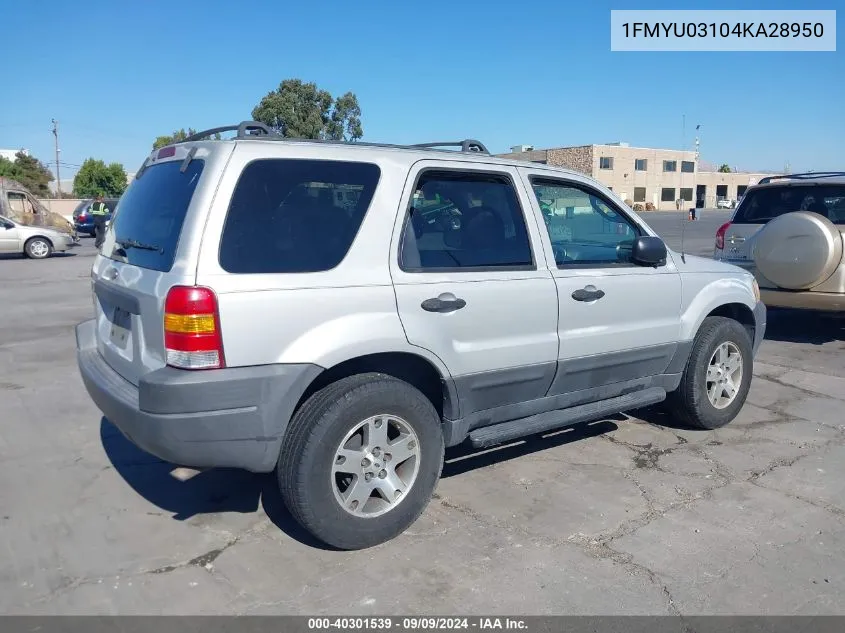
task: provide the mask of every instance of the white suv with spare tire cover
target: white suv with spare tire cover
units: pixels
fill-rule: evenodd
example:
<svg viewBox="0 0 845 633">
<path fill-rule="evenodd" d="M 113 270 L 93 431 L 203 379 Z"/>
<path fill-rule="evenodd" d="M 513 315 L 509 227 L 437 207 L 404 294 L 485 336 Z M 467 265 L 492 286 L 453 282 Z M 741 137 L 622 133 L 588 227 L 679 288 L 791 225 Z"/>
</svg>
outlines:
<svg viewBox="0 0 845 633">
<path fill-rule="evenodd" d="M 480 448 L 662 402 L 689 425 L 710 430 L 731 422 L 744 404 L 752 376 L 753 358 L 765 332 L 766 312 L 752 274 L 724 263 L 669 251 L 648 225 L 603 185 L 581 174 L 549 166 L 492 157 L 480 142 L 394 146 L 284 139 L 257 122 L 204 132 L 151 153 L 125 194 L 92 269 L 95 317 L 77 326 L 78 367 L 87 390 L 104 415 L 140 448 L 177 465 L 199 468 L 221 466 L 276 473 L 281 493 L 294 518 L 317 538 L 340 549 L 364 548 L 395 538 L 417 519 L 430 499 L 441 473 L 445 448 L 465 442 Z M 207 140 L 208 135 L 235 130 L 232 140 Z"/>
<path fill-rule="evenodd" d="M 818 172 L 767 177 L 748 189 L 730 221 L 719 228 L 716 235 L 715 258 L 744 268 L 754 273 L 759 285 L 763 301 L 770 307 L 801 308 L 836 312 L 845 310 L 845 251 L 842 244 L 845 239 L 845 172 Z"/>
</svg>

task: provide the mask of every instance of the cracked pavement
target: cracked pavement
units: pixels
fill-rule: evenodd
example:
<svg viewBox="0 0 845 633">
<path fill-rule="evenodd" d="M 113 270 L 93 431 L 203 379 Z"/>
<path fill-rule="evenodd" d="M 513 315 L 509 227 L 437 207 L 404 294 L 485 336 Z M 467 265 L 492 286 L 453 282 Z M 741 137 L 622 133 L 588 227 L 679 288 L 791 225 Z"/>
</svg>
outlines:
<svg viewBox="0 0 845 633">
<path fill-rule="evenodd" d="M 85 393 L 75 366 L 73 325 L 91 314 L 88 268 L 94 251 L 87 241 L 73 256 L 38 262 L 0 258 L 5 280 L 0 289 L 0 607 L 1 614 L 736 614 L 844 614 L 845 606 L 845 322 L 815 315 L 772 311 L 769 332 L 758 357 L 748 402 L 733 424 L 712 432 L 683 429 L 657 409 L 640 411 L 481 452 L 449 450 L 440 487 L 425 513 L 405 534 L 385 545 L 356 553 L 324 550 L 294 525 L 281 503 L 273 477 L 213 469 L 181 482 L 170 475 L 172 467 L 136 449 L 100 415 Z M 704 251 L 722 217 L 716 214 L 685 229 L 691 252 Z M 673 222 L 675 214 L 661 214 L 654 224 Z"/>
</svg>

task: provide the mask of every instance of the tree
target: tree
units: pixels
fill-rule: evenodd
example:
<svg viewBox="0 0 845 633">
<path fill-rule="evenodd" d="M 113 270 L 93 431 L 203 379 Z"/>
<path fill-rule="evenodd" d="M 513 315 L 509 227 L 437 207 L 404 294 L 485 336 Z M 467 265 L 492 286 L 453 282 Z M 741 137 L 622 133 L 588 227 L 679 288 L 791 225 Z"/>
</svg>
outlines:
<svg viewBox="0 0 845 633">
<path fill-rule="evenodd" d="M 349 92 L 336 99 L 327 91 L 319 89 L 314 82 L 305 83 L 298 79 L 286 79 L 280 83 L 279 88 L 267 94 L 252 111 L 252 118 L 269 126 L 285 137 L 294 138 L 322 139 L 356 141 L 363 137 L 360 106 L 354 93 Z"/>
<path fill-rule="evenodd" d="M 197 133 L 197 130 L 189 127 L 187 131 L 182 128 L 181 129 L 174 131 L 173 134 L 164 136 L 158 136 L 153 144 L 153 150 L 156 150 L 168 145 L 180 142 Z M 221 137 L 219 133 L 210 136 L 209 138 L 213 140 L 220 140 Z"/>
<path fill-rule="evenodd" d="M 732 170 L 728 164 L 722 164 L 718 169 L 719 174 L 720 173 L 731 173 Z"/>
<path fill-rule="evenodd" d="M 85 161 L 74 179 L 73 191 L 78 198 L 87 198 L 102 195 L 106 197 L 118 197 L 124 192 L 127 186 L 127 177 L 123 166 L 118 163 L 105 164 L 102 160 L 97 160 L 90 158 Z"/>
<path fill-rule="evenodd" d="M 0 176 L 8 177 L 19 182 L 37 197 L 47 197 L 50 193 L 48 185 L 54 178 L 51 172 L 45 165 L 35 158 L 21 151 L 16 154 L 16 160 L 13 162 L 0 156 Z"/>
</svg>

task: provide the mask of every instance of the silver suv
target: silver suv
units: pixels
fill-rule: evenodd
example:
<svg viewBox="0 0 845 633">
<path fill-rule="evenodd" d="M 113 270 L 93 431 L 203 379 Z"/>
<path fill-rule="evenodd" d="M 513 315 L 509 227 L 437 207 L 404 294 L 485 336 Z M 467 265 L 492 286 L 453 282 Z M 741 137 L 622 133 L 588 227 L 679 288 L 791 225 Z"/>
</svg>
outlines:
<svg viewBox="0 0 845 633">
<path fill-rule="evenodd" d="M 802 308 L 836 312 L 845 311 L 845 253 L 842 248 L 845 237 L 845 172 L 819 172 L 766 177 L 756 186 L 749 188 L 730 221 L 719 228 L 716 235 L 715 258 L 741 266 L 754 273 L 759 284 L 763 301 L 770 307 Z"/>
<path fill-rule="evenodd" d="M 751 382 L 753 358 L 765 332 L 766 312 L 751 274 L 727 264 L 671 252 L 647 225 L 601 184 L 580 174 L 548 166 L 493 158 L 479 141 L 457 142 L 458 152 L 426 146 L 384 146 L 282 139 L 260 124 L 247 122 L 203 133 L 151 153 L 125 194 L 91 272 L 96 317 L 77 326 L 78 365 L 88 392 L 107 418 L 138 446 L 174 464 L 195 467 L 238 467 L 257 472 L 275 471 L 283 498 L 294 517 L 317 538 L 340 549 L 364 548 L 394 538 L 417 519 L 437 486 L 446 447 L 465 442 L 480 448 L 668 400 L 672 410 L 694 427 L 712 429 L 731 422 L 743 405 Z M 227 128 L 238 132 L 232 140 L 202 140 Z"/>
</svg>

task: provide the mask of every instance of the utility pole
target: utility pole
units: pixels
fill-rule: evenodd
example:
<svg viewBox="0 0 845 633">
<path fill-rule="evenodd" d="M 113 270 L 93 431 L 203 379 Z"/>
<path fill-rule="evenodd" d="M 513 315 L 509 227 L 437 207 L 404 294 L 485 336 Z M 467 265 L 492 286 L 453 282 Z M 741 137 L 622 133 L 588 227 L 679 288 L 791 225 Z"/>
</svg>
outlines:
<svg viewBox="0 0 845 633">
<path fill-rule="evenodd" d="M 57 195 L 58 199 L 62 197 L 60 174 L 59 163 L 59 155 L 61 150 L 59 149 L 58 130 L 58 122 L 54 119 L 52 119 L 53 127 L 52 132 L 55 138 L 56 169 L 56 175 Z"/>
</svg>

